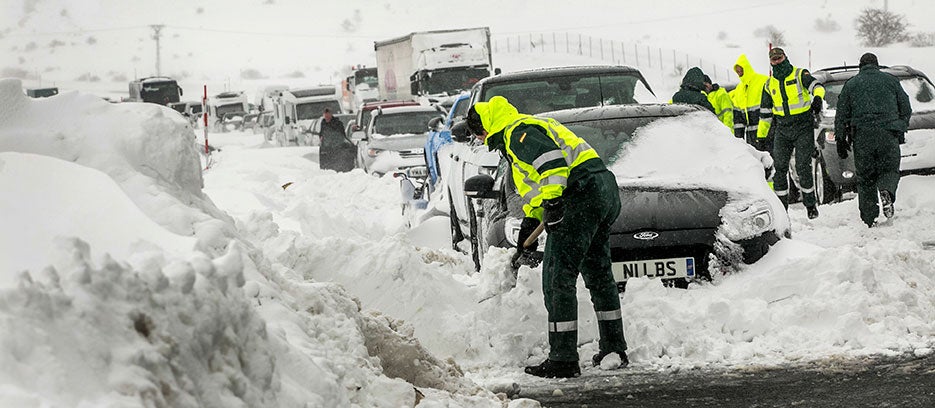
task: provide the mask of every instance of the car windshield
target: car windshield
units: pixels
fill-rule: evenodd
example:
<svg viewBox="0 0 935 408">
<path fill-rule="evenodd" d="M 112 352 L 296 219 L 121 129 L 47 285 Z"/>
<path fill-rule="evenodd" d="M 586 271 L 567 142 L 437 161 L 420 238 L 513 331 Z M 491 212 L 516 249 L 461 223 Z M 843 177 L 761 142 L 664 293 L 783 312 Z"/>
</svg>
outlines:
<svg viewBox="0 0 935 408">
<path fill-rule="evenodd" d="M 354 81 L 356 85 L 366 84 L 368 88 L 375 89 L 378 85 L 378 81 L 377 72 L 375 68 L 373 69 L 362 69 L 355 71 L 354 76 L 355 77 Z"/>
<path fill-rule="evenodd" d="M 223 117 L 227 114 L 233 112 L 243 112 L 243 106 L 240 102 L 235 104 L 224 105 L 216 107 L 216 115 L 219 117 Z"/>
<path fill-rule="evenodd" d="M 618 157 L 621 151 L 631 140 L 637 129 L 656 120 L 661 117 L 627 117 L 629 118 L 607 119 L 569 123 L 564 125 L 570 130 L 583 139 L 596 150 L 599 155 L 609 167 Z"/>
<path fill-rule="evenodd" d="M 920 112 L 935 111 L 935 88 L 927 81 L 922 77 L 914 76 L 900 79 L 900 84 L 909 97 L 913 112 Z M 845 82 L 835 82 L 824 85 L 826 95 L 825 99 L 830 109 L 836 109 L 839 96 Z"/>
<path fill-rule="evenodd" d="M 935 111 L 935 90 L 932 85 L 922 77 L 911 77 L 900 80 L 901 85 L 908 95 L 913 112 Z"/>
<path fill-rule="evenodd" d="M 438 112 L 431 111 L 425 112 L 411 112 L 392 114 L 385 114 L 377 116 L 374 120 L 372 132 L 378 134 L 386 135 L 405 134 L 413 134 L 424 133 L 428 131 L 428 122 L 432 119 L 440 116 Z"/>
<path fill-rule="evenodd" d="M 469 90 L 475 83 L 489 75 L 489 72 L 485 69 L 460 69 L 456 70 L 446 70 L 434 72 L 425 82 L 425 89 L 428 94 L 438 94 L 445 93 L 452 95 L 464 90 Z"/>
<path fill-rule="evenodd" d="M 296 120 L 311 120 L 316 119 L 322 116 L 326 108 L 330 109 L 333 112 L 340 112 L 341 110 L 338 100 L 330 100 L 326 101 L 301 103 L 296 105 Z"/>
<path fill-rule="evenodd" d="M 194 105 L 190 105 L 191 108 L 191 112 L 194 114 L 198 114 L 202 113 L 202 105 L 200 104 L 192 104 Z"/>
<path fill-rule="evenodd" d="M 646 87 L 636 74 L 595 74 L 591 75 L 576 75 L 537 79 L 528 81 L 496 83 L 486 85 L 481 100 L 488 101 L 495 96 L 502 96 L 508 99 L 521 113 L 532 114 L 555 110 L 606 105 L 650 103 L 655 101 L 655 97 Z"/>
<path fill-rule="evenodd" d="M 466 99 L 461 101 L 454 107 L 454 111 L 451 117 L 456 119 L 459 118 L 466 117 L 468 111 L 470 107 L 469 99 Z"/>
</svg>

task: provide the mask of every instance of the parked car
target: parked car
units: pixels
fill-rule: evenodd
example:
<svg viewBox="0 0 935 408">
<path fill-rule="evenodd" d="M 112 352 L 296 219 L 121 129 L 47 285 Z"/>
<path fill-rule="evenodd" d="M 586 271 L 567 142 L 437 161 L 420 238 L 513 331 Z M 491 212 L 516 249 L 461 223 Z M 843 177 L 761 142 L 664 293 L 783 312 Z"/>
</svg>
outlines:
<svg viewBox="0 0 935 408">
<path fill-rule="evenodd" d="M 505 96 L 521 113 L 534 115 L 547 111 L 562 109 L 656 102 L 656 98 L 647 82 L 638 69 L 625 66 L 569 66 L 512 72 L 482 79 L 472 88 L 469 105 L 483 101 L 488 101 L 495 96 Z M 461 241 L 467 239 L 474 258 L 476 270 L 480 269 L 483 254 L 487 246 L 483 236 L 476 235 L 475 215 L 484 213 L 485 209 L 475 205 L 463 192 L 464 180 L 479 174 L 494 174 L 500 160 L 499 153 L 488 151 L 487 147 L 467 137 L 464 143 L 456 143 L 442 146 L 437 154 L 428 158 L 438 160 L 441 177 L 450 179 L 446 185 L 447 202 L 437 201 L 433 198 L 430 207 L 449 206 L 447 211 L 452 221 L 451 226 L 452 246 L 459 250 Z"/>
<path fill-rule="evenodd" d="M 241 129 L 242 131 L 253 130 L 257 125 L 259 117 L 259 113 L 247 113 L 243 118 Z"/>
<path fill-rule="evenodd" d="M 355 118 L 348 134 L 352 141 L 356 143 L 366 135 L 367 127 L 370 124 L 372 112 L 378 108 L 386 108 L 402 106 L 418 106 L 420 103 L 413 101 L 385 101 L 366 102 L 360 105 L 356 111 Z"/>
<path fill-rule="evenodd" d="M 241 111 L 236 112 L 230 112 L 226 113 L 218 120 L 217 125 L 221 132 L 227 132 L 240 130 L 244 122 L 244 118 L 247 114 Z"/>
<path fill-rule="evenodd" d="M 838 98 L 845 82 L 859 72 L 858 66 L 843 66 L 818 70 L 811 74 L 825 86 L 824 110 L 816 134 L 820 149 L 818 157 L 813 160 L 813 167 L 817 198 L 821 204 L 839 200 L 843 191 L 852 191 L 856 189 L 856 173 L 852 154 L 845 159 L 840 159 L 837 154 L 834 133 L 834 119 Z M 882 71 L 896 76 L 909 97 L 913 112 L 910 121 L 905 143 L 900 146 L 901 153 L 900 174 L 935 174 L 935 87 L 930 79 L 919 70 L 906 66 L 880 67 Z"/>
<path fill-rule="evenodd" d="M 684 288 L 690 281 L 712 278 L 711 273 L 726 273 L 740 265 L 757 261 L 782 237 L 791 237 L 789 218 L 780 201 L 766 182 L 773 160 L 735 137 L 713 115 L 698 106 L 660 104 L 656 105 L 619 105 L 558 111 L 541 114 L 557 120 L 589 143 L 617 176 L 622 206 L 620 214 L 612 227 L 610 243 L 614 275 L 622 291 L 627 280 L 636 277 L 660 278 Z M 479 230 L 473 233 L 484 237 L 491 246 L 515 247 L 522 214 L 522 199 L 515 191 L 508 164 L 503 160 L 494 179 L 488 182 L 495 190 L 474 189 L 468 192 L 496 205 L 485 206 L 484 219 L 474 220 Z"/>
<path fill-rule="evenodd" d="M 442 116 L 445 112 L 438 107 L 417 105 L 375 109 L 371 113 L 371 118 L 364 138 L 357 143 L 357 167 L 370 174 L 381 175 L 393 172 L 412 170 L 419 167 L 422 173 L 417 176 L 425 177 L 424 145 L 431 120 Z"/>
</svg>

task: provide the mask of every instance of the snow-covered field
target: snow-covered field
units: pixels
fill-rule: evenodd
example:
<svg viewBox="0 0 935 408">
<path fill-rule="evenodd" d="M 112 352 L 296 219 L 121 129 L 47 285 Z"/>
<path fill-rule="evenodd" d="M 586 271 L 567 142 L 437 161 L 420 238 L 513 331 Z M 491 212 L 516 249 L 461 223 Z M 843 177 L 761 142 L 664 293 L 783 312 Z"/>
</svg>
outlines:
<svg viewBox="0 0 935 408">
<path fill-rule="evenodd" d="M 398 185 L 394 178 L 319 170 L 317 147 L 276 148 L 252 133 L 210 134 L 209 141 L 217 149 L 208 160 L 200 153 L 205 141 L 171 110 L 147 104 L 109 104 L 97 98 L 127 87 L 125 81 L 74 82 L 78 74 L 97 68 L 85 50 L 65 45 L 50 53 L 30 55 L 49 67 L 43 78 L 57 77 L 64 94 L 40 101 L 24 97 L 20 80 L 0 79 L 0 343 L 0 406 L 188 406 L 431 407 L 534 407 L 538 402 L 506 399 L 514 384 L 544 381 L 522 374 L 522 366 L 545 359 L 547 344 L 539 269 L 521 268 L 515 288 L 505 292 L 510 251 L 491 249 L 481 272 L 475 274 L 470 256 L 451 250 L 447 218 L 434 217 L 410 230 L 401 212 Z M 669 289 L 646 279 L 629 282 L 622 304 L 632 370 L 659 371 L 794 363 L 822 358 L 933 353 L 935 344 L 935 176 L 912 176 L 901 179 L 895 219 L 871 230 L 859 220 L 856 199 L 820 207 L 822 217 L 808 221 L 800 204 L 790 208 L 793 239 L 780 241 L 761 261 L 717 282 L 685 290 Z M 843 56 L 853 61 L 865 50 L 854 44 L 850 22 L 862 6 L 882 6 L 875 0 L 860 6 L 832 0 L 824 2 L 761 3 L 730 11 L 736 2 L 662 2 L 651 10 L 622 2 L 600 3 L 620 13 L 593 13 L 586 28 L 572 17 L 588 16 L 587 8 L 566 9 L 550 2 L 560 30 L 577 24 L 601 36 L 638 38 L 662 46 L 681 46 L 731 64 L 741 51 L 756 56 L 763 39 L 749 36 L 754 29 L 772 23 L 786 30 L 792 63 L 805 62 L 810 48 L 816 65 L 836 64 Z M 382 38 L 437 26 L 425 25 L 438 19 L 413 4 L 385 3 L 381 14 L 361 2 L 358 14 L 328 5 L 327 11 L 361 25 L 333 57 L 334 66 L 367 58 L 355 35 Z M 66 17 L 75 24 L 94 20 L 93 13 L 126 17 L 130 25 L 146 20 L 121 7 L 80 7 L 59 13 L 65 3 L 26 1 L 21 10 L 0 17 L 0 45 L 18 44 L 29 30 Z M 584 363 L 596 349 L 596 326 L 586 290 L 579 285 L 580 349 L 584 375 L 611 375 Z M 493 57 L 504 70 L 598 61 L 558 54 L 527 55 L 504 52 Z M 882 62 L 899 61 L 935 74 L 932 49 L 899 45 L 877 51 Z M 541 3 L 502 4 L 504 17 L 489 22 L 495 31 L 542 29 L 542 18 L 531 27 L 508 17 Z M 888 2 L 910 17 L 915 29 L 933 31 L 932 22 L 915 18 L 935 10 L 929 1 Z M 187 58 L 220 88 L 217 60 L 228 57 L 228 66 L 250 66 L 227 53 L 215 58 Z M 643 67 L 661 100 L 667 99 L 679 77 Z M 827 14 L 842 24 L 839 32 L 815 33 L 812 20 Z M 250 11 L 231 6 L 188 11 L 196 15 L 243 16 Z M 249 90 L 267 80 L 234 80 L 233 85 Z M 398 19 L 398 25 L 375 21 L 378 14 Z M 765 55 L 753 65 L 765 72 Z M 291 66 L 281 60 L 263 69 Z M 188 15 L 179 24 L 201 21 Z M 301 6 L 276 3 L 286 11 Z M 443 24 L 477 25 L 468 20 Z"/>
</svg>

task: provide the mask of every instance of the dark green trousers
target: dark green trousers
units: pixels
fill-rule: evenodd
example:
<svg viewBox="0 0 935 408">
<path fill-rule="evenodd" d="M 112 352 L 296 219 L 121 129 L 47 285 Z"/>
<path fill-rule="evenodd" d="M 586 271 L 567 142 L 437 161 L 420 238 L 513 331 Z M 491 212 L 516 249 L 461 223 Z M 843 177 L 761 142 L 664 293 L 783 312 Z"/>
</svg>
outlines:
<svg viewBox="0 0 935 408">
<path fill-rule="evenodd" d="M 877 190 L 886 190 L 890 192 L 895 202 L 899 179 L 900 151 L 898 140 L 898 135 L 889 130 L 865 128 L 856 130 L 853 143 L 854 160 L 856 169 L 858 200 L 861 220 L 867 225 L 871 225 L 879 214 Z"/>
<path fill-rule="evenodd" d="M 620 211 L 619 190 L 614 176 L 610 171 L 605 170 L 595 173 L 590 173 L 572 182 L 563 192 L 564 216 L 562 223 L 549 230 L 543 262 L 543 288 L 545 304 L 548 313 L 550 350 L 549 359 L 556 361 L 578 361 L 577 342 L 577 308 L 576 285 L 577 277 L 580 272 L 590 293 L 597 317 L 600 337 L 599 346 L 602 351 L 623 352 L 627 347 L 624 337 L 618 292 L 612 273 L 609 239 L 610 228 Z"/>
<path fill-rule="evenodd" d="M 794 150 L 796 163 L 796 171 L 798 175 L 802 194 L 802 202 L 807 207 L 816 206 L 816 200 L 812 170 L 812 156 L 814 152 L 814 130 L 811 114 L 807 112 L 790 118 L 773 117 L 772 132 L 774 136 L 772 154 L 776 173 L 773 178 L 775 192 L 784 202 L 788 202 L 789 186 L 788 174 L 790 160 Z"/>
</svg>

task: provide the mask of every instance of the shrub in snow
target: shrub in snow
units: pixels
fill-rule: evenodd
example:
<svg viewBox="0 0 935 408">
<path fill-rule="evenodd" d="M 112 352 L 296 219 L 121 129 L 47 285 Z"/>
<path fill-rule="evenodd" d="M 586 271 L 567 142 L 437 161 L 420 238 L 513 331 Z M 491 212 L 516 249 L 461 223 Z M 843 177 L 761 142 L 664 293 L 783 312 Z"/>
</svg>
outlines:
<svg viewBox="0 0 935 408">
<path fill-rule="evenodd" d="M 919 48 L 924 47 L 930 47 L 935 46 L 935 33 L 920 33 L 913 33 L 908 36 L 908 39 L 910 46 Z"/>
<path fill-rule="evenodd" d="M 864 45 L 872 47 L 880 47 L 888 45 L 892 43 L 905 40 L 907 35 L 906 32 L 908 25 L 905 21 L 903 15 L 896 14 L 887 10 L 868 8 L 863 10 L 856 20 L 857 37 L 861 40 Z"/>
<path fill-rule="evenodd" d="M 779 47 L 787 45 L 784 36 L 784 32 L 772 25 L 768 25 L 754 30 L 754 36 L 767 39 L 773 46 L 779 46 Z"/>
<path fill-rule="evenodd" d="M 816 19 L 814 25 L 814 29 L 819 32 L 826 33 L 830 33 L 835 32 L 840 30 L 840 25 L 836 21 L 832 19 L 830 14 L 824 18 L 820 18 Z"/>
</svg>

